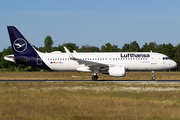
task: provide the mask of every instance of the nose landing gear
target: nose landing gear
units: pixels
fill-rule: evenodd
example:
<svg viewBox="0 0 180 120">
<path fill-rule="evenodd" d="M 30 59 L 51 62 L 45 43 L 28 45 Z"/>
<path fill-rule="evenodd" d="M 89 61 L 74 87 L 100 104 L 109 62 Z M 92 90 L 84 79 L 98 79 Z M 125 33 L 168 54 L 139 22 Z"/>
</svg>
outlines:
<svg viewBox="0 0 180 120">
<path fill-rule="evenodd" d="M 97 71 L 96 69 L 94 72 L 94 76 L 93 74 L 92 79 L 93 81 L 97 81 L 98 78 L 97 73 L 99 73 L 98 69 Z"/>
<path fill-rule="evenodd" d="M 152 71 L 152 80 L 155 80 L 156 79 L 154 71 Z"/>
</svg>

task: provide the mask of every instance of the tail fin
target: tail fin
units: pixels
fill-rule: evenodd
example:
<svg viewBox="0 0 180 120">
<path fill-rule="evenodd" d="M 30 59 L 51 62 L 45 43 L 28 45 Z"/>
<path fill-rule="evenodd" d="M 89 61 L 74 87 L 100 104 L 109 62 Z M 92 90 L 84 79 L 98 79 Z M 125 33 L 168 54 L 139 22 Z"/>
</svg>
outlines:
<svg viewBox="0 0 180 120">
<path fill-rule="evenodd" d="M 7 26 L 7 27 L 9 34 L 11 42 L 14 55 L 14 56 L 29 55 L 37 55 L 37 53 L 33 46 L 29 43 L 26 39 L 15 26 Z"/>
</svg>

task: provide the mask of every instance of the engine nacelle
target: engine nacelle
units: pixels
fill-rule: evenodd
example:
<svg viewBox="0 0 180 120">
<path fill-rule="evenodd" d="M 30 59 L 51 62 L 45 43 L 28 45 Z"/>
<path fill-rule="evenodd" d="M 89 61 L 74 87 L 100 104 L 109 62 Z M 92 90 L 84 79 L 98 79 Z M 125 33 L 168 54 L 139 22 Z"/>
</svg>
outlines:
<svg viewBox="0 0 180 120">
<path fill-rule="evenodd" d="M 79 67 L 78 66 L 77 71 L 84 72 L 91 72 L 91 70 L 88 70 L 91 68 L 87 67 L 82 66 L 84 67 Z"/>
<path fill-rule="evenodd" d="M 125 75 L 125 69 L 127 68 L 123 67 L 119 67 L 115 66 L 116 67 L 109 67 L 109 71 L 108 71 L 110 76 L 117 77 L 124 77 Z"/>
</svg>

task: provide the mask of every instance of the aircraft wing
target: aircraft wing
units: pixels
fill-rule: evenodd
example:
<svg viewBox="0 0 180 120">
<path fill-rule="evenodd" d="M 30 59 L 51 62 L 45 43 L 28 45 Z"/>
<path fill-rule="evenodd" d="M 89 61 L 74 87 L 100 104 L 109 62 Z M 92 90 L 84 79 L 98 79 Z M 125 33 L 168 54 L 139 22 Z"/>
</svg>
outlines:
<svg viewBox="0 0 180 120">
<path fill-rule="evenodd" d="M 92 69 L 102 70 L 107 68 L 108 67 L 110 66 L 107 64 L 100 63 L 96 62 L 88 61 L 79 59 L 74 57 L 66 47 L 64 45 L 64 48 L 70 59 L 76 61 L 80 64 L 85 64 L 83 65 L 87 66 Z"/>
<path fill-rule="evenodd" d="M 108 67 L 108 65 L 106 64 L 104 64 L 96 62 L 89 61 L 77 59 L 78 58 L 69 58 L 76 61 L 80 64 L 84 64 L 85 66 L 94 67 Z"/>
</svg>

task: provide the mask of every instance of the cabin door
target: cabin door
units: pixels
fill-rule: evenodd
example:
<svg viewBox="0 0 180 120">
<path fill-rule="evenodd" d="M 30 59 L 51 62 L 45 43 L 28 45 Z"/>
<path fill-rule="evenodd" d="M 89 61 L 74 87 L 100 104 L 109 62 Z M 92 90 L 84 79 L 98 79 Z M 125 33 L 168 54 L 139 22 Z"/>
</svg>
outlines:
<svg viewBox="0 0 180 120">
<path fill-rule="evenodd" d="M 151 60 L 151 64 L 157 64 L 157 56 L 156 55 L 152 55 Z"/>
<path fill-rule="evenodd" d="M 38 54 L 37 57 L 37 65 L 42 65 L 42 60 Z"/>
</svg>

